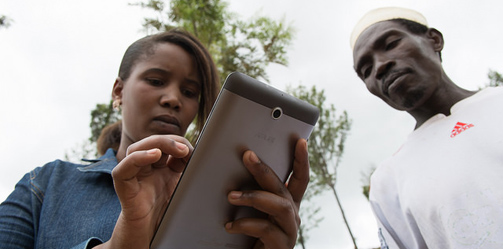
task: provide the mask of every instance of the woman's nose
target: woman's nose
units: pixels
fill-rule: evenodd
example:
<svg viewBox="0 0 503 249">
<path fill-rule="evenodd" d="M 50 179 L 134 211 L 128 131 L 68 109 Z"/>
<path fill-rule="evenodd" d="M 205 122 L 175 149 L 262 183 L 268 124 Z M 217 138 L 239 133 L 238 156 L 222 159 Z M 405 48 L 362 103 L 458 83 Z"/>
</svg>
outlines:
<svg viewBox="0 0 503 249">
<path fill-rule="evenodd" d="M 170 84 L 170 86 L 166 87 L 165 91 L 161 97 L 160 102 L 161 106 L 178 110 L 181 108 L 181 93 L 178 87 L 174 86 L 174 84 Z"/>
</svg>

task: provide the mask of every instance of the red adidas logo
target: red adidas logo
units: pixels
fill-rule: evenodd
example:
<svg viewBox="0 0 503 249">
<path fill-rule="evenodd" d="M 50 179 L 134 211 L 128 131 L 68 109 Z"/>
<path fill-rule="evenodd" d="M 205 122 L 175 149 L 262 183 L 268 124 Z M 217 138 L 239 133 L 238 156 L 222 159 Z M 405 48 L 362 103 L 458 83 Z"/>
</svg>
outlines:
<svg viewBox="0 0 503 249">
<path fill-rule="evenodd" d="M 451 136 L 449 137 L 453 138 L 462 132 L 474 126 L 473 124 L 468 124 L 460 122 L 457 122 L 457 123 L 454 128 L 451 132 Z"/>
</svg>

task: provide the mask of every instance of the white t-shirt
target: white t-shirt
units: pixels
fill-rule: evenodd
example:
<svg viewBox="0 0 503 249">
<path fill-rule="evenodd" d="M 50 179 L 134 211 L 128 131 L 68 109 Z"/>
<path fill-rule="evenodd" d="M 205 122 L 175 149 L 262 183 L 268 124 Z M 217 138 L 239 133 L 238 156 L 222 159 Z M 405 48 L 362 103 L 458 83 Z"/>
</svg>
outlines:
<svg viewBox="0 0 503 249">
<path fill-rule="evenodd" d="M 450 117 L 439 113 L 431 118 L 411 134 L 399 150 L 390 158 L 382 163 L 376 170 L 371 178 L 370 201 L 378 222 L 382 248 L 429 248 L 450 249 L 503 248 L 503 87 L 483 89 L 474 95 L 459 102 L 452 107 Z"/>
</svg>

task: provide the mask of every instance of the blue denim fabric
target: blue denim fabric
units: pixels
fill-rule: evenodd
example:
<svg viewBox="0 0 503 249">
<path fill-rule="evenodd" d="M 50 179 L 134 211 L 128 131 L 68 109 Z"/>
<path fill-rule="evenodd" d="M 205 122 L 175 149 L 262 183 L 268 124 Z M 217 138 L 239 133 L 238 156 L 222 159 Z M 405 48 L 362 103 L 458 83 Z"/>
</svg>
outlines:
<svg viewBox="0 0 503 249">
<path fill-rule="evenodd" d="M 17 184 L 14 191 L 10 195 L 0 206 L 0 248 L 14 249 L 19 248 L 89 248 L 109 239 L 121 209 L 120 203 L 114 189 L 111 174 L 112 169 L 118 164 L 113 150 L 109 149 L 104 156 L 88 165 L 81 165 L 57 160 L 35 169 L 23 177 Z"/>
</svg>

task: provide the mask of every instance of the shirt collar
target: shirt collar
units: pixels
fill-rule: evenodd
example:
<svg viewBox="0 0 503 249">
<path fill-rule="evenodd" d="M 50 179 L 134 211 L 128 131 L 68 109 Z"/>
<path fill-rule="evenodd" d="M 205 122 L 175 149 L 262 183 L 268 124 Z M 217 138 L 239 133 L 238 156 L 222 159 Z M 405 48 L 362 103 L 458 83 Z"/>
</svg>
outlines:
<svg viewBox="0 0 503 249">
<path fill-rule="evenodd" d="M 108 149 L 104 155 L 97 159 L 83 159 L 83 161 L 91 162 L 92 164 L 84 166 L 77 168 L 82 172 L 99 172 L 111 174 L 112 171 L 114 167 L 118 164 L 115 151 L 112 149 Z"/>
</svg>

